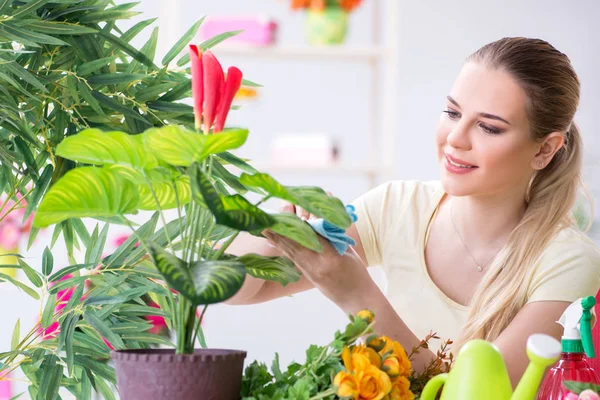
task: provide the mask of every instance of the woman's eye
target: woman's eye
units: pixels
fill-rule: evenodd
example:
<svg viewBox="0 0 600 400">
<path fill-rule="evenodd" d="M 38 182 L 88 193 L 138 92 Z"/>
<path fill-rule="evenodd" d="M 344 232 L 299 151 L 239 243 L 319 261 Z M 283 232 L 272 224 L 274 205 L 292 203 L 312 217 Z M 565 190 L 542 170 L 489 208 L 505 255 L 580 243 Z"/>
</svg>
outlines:
<svg viewBox="0 0 600 400">
<path fill-rule="evenodd" d="M 460 113 L 457 112 L 452 110 L 444 110 L 443 112 L 447 114 L 449 118 L 453 120 L 461 118 L 460 117 Z"/>
<path fill-rule="evenodd" d="M 487 134 L 492 134 L 496 135 L 501 133 L 502 132 L 498 129 L 494 127 L 483 124 L 480 124 L 480 126 L 484 132 L 489 133 Z"/>
</svg>

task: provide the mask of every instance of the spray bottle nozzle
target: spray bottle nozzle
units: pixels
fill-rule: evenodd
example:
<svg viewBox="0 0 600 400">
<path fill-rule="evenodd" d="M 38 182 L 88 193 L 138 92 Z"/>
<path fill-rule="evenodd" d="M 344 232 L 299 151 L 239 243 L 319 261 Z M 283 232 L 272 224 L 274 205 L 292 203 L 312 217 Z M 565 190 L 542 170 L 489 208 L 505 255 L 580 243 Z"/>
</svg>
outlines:
<svg viewBox="0 0 600 400">
<path fill-rule="evenodd" d="M 589 296 L 584 298 L 583 298 L 581 303 L 583 310 L 583 314 L 580 323 L 580 328 L 583 346 L 586 354 L 588 358 L 595 358 L 595 351 L 593 343 L 592 334 L 591 323 L 592 315 L 591 310 L 597 302 L 593 296 Z"/>
<path fill-rule="evenodd" d="M 580 353 L 585 352 L 588 358 L 594 358 L 595 354 L 592 337 L 591 324 L 592 315 L 591 310 L 597 302 L 593 296 L 588 296 L 572 303 L 565 311 L 558 322 L 565 328 L 562 338 L 562 342 L 563 352 L 568 353 Z"/>
</svg>

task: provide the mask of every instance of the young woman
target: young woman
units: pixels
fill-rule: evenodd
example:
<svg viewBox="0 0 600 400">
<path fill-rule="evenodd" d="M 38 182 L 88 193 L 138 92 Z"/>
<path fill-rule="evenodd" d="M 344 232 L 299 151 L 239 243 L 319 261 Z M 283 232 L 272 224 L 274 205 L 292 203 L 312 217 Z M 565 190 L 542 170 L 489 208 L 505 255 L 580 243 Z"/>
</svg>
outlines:
<svg viewBox="0 0 600 400">
<path fill-rule="evenodd" d="M 568 57 L 543 40 L 522 38 L 506 38 L 486 45 L 468 58 L 449 94 L 436 133 L 437 154 L 440 166 L 441 182 L 394 181 L 380 186 L 354 201 L 359 220 L 347 232 L 358 244 L 341 257 L 324 241 L 324 253 L 315 253 L 269 231 L 265 235 L 275 248 L 264 240 L 248 236 L 240 238 L 229 250 L 235 253 L 259 252 L 266 255 L 283 254 L 292 259 L 304 275 L 298 283 L 282 287 L 276 283 L 249 279 L 230 303 L 239 304 L 257 303 L 316 288 L 348 314 L 365 308 L 376 310 L 376 331 L 398 340 L 409 350 L 432 329 L 443 338 L 455 340 L 454 350 L 470 339 L 481 338 L 494 342 L 503 354 L 513 383 L 519 379 L 528 363 L 524 344 L 532 333 L 545 333 L 560 339 L 562 329 L 556 322 L 569 303 L 583 296 L 595 295 L 600 287 L 600 253 L 591 240 L 573 226 L 570 215 L 580 183 L 582 148 L 580 133 L 573 120 L 579 101 L 580 83 Z M 388 280 L 388 294 L 384 295 L 370 277 L 365 266 L 382 265 Z M 433 353 L 422 352 L 413 367 L 419 368 Z M 288 206 L 284 209 L 310 219 L 304 210 Z"/>
</svg>

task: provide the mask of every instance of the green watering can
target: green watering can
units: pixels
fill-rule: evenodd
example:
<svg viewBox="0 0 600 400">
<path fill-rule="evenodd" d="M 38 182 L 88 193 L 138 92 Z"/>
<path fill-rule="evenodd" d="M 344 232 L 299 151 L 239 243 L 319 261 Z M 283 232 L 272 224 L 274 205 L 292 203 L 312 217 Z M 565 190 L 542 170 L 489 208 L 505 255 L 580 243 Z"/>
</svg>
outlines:
<svg viewBox="0 0 600 400">
<path fill-rule="evenodd" d="M 543 377 L 546 368 L 553 364 L 560 358 L 561 346 L 559 342 L 550 336 L 542 334 L 536 334 L 529 337 L 527 344 L 527 353 L 530 363 L 513 394 L 512 387 L 506 367 L 500 352 L 492 343 L 482 340 L 472 340 L 462 347 L 451 370 L 448 374 L 440 374 L 429 381 L 422 392 L 421 400 L 434 400 L 442 386 L 441 400 L 533 400 Z"/>
</svg>

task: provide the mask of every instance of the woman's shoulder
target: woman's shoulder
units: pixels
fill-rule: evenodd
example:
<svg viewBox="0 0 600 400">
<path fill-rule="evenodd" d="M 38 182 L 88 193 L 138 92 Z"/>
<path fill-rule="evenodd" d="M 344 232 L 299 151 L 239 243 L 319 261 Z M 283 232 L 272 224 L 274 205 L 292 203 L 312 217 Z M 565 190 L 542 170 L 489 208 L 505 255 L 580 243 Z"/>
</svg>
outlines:
<svg viewBox="0 0 600 400">
<path fill-rule="evenodd" d="M 565 227 L 557 233 L 548 244 L 538 260 L 536 268 L 530 285 L 531 301 L 540 300 L 556 300 L 573 301 L 584 296 L 596 294 L 600 288 L 600 250 L 593 240 L 584 233 L 573 227 Z"/>
<path fill-rule="evenodd" d="M 568 226 L 560 230 L 549 243 L 542 255 L 548 262 L 549 259 L 566 260 L 573 260 L 586 261 L 600 272 L 600 250 L 594 241 L 590 237 L 580 230 L 572 226 Z"/>
</svg>

